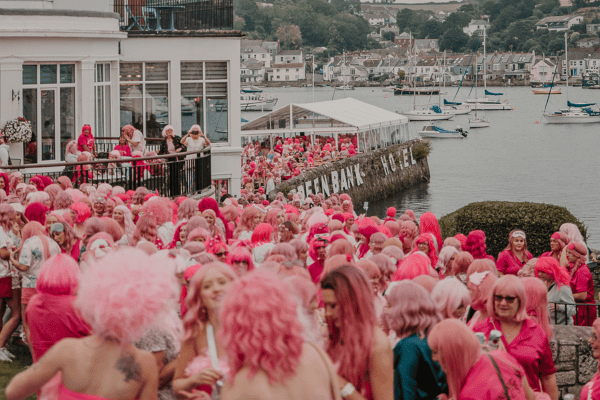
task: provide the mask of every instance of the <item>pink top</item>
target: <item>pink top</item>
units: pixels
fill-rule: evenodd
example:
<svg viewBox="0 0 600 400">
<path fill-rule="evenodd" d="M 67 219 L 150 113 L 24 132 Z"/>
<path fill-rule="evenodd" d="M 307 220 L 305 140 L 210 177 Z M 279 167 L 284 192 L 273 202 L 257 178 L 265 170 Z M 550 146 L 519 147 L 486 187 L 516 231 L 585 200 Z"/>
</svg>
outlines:
<svg viewBox="0 0 600 400">
<path fill-rule="evenodd" d="M 587 400 L 588 397 L 594 400 L 600 400 L 600 374 L 598 371 L 594 376 L 591 381 L 586 384 L 582 389 L 579 398 L 582 400 Z M 591 395 L 589 394 L 591 389 Z"/>
<path fill-rule="evenodd" d="M 498 256 L 498 260 L 496 266 L 498 271 L 504 274 L 517 275 L 518 271 L 522 268 L 524 264 L 509 250 L 503 250 Z M 528 261 L 532 258 L 532 254 L 527 251 Z"/>
<path fill-rule="evenodd" d="M 130 146 L 126 144 L 124 145 L 118 144 L 120 145 L 115 146 L 115 150 L 119 151 L 121 155 L 121 157 L 131 157 L 131 150 Z"/>
<path fill-rule="evenodd" d="M 494 366 L 488 356 L 483 354 L 477 363 L 471 369 L 468 373 L 459 396 L 459 400 L 506 400 L 505 392 L 497 372 Z M 519 364 L 511 355 L 499 350 L 488 353 L 493 357 L 497 364 L 508 391 L 511 400 L 525 400 L 526 398 L 524 390 L 521 384 L 522 377 L 525 376 L 525 372 Z M 506 363 L 508 362 L 514 365 L 514 367 Z"/>
<path fill-rule="evenodd" d="M 548 376 L 556 372 L 547 336 L 543 329 L 533 318 L 525 320 L 520 331 L 510 344 L 507 343 L 504 334 L 502 337 L 502 341 L 507 352 L 516 359 L 523 368 L 526 374 L 529 384 L 534 391 L 540 391 L 540 377 Z M 491 330 L 497 330 L 501 331 L 500 324 L 496 321 L 492 322 L 489 317 L 473 326 L 473 332 L 483 332 L 488 339 Z"/>
<path fill-rule="evenodd" d="M 320 280 L 324 267 L 323 263 L 317 260 L 312 264 L 308 266 L 308 271 L 314 284 L 318 284 Z"/>
<path fill-rule="evenodd" d="M 76 261 L 79 261 L 80 251 L 80 244 L 81 240 L 79 238 L 73 246 L 71 250 L 69 255 Z M 66 250 L 61 248 L 61 252 L 66 254 Z"/>
<path fill-rule="evenodd" d="M 594 296 L 595 292 L 594 284 L 591 273 L 588 266 L 586 264 L 582 264 L 577 270 L 571 279 L 570 286 L 573 294 L 588 292 L 587 293 L 585 300 L 579 303 L 595 304 Z M 597 312 L 596 306 L 593 307 L 577 307 L 577 316 L 575 321 L 575 325 L 584 326 L 591 326 L 596 318 Z M 574 263 L 569 263 L 568 269 L 570 273 L 574 265 Z"/>
<path fill-rule="evenodd" d="M 75 392 L 68 389 L 61 383 L 59 389 L 59 395 L 58 399 L 61 400 L 108 400 L 98 396 L 81 393 Z M 136 398 L 132 400 L 136 400 Z"/>
<path fill-rule="evenodd" d="M 45 352 L 61 339 L 68 338 L 80 338 L 90 335 L 90 329 L 85 322 L 77 313 L 72 304 L 77 296 L 65 295 L 58 296 L 48 294 L 38 293 L 31 298 L 27 309 L 25 318 L 30 330 L 30 337 L 33 350 L 33 358 L 34 362 L 41 358 Z"/>
<path fill-rule="evenodd" d="M 95 139 L 94 138 L 91 134 L 87 135 L 85 135 L 81 134 L 78 139 L 77 144 L 77 150 L 80 151 L 93 151 L 93 147 Z M 85 146 L 86 144 L 89 150 L 87 150 L 82 146 Z"/>
</svg>

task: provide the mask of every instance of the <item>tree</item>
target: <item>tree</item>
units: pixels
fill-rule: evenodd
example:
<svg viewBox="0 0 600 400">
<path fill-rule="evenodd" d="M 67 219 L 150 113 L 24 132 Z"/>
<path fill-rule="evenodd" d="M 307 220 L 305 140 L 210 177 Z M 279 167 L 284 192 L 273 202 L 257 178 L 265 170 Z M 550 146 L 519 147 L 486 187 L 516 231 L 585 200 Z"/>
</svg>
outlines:
<svg viewBox="0 0 600 400">
<path fill-rule="evenodd" d="M 398 11 L 396 18 L 397 22 L 396 22 L 400 30 L 400 31 L 404 31 L 409 30 L 412 22 L 415 16 L 415 12 L 412 10 L 407 8 L 401 9 L 403 10 Z"/>
<path fill-rule="evenodd" d="M 452 50 L 454 52 L 461 52 L 469 40 L 469 36 L 461 30 L 457 28 L 455 28 L 445 32 L 439 40 L 440 51 L 448 50 Z"/>
<path fill-rule="evenodd" d="M 444 33 L 444 27 L 442 23 L 436 19 L 431 19 L 422 24 L 420 28 L 417 32 L 418 32 L 419 37 L 438 38 Z"/>
<path fill-rule="evenodd" d="M 391 41 L 393 42 L 395 38 L 395 33 L 390 31 L 385 31 L 387 32 L 383 32 L 382 37 L 385 40 Z"/>
<path fill-rule="evenodd" d="M 246 29 L 249 31 L 253 31 L 256 27 L 254 23 L 255 21 L 255 16 L 259 14 L 259 8 L 255 2 L 251 0 L 240 0 L 238 7 L 236 11 L 237 15 L 244 19 Z"/>
<path fill-rule="evenodd" d="M 288 24 L 286 25 L 281 25 L 277 30 L 275 34 L 277 38 L 282 44 L 284 47 L 297 49 L 301 44 L 302 37 L 300 29 L 297 25 Z"/>
</svg>

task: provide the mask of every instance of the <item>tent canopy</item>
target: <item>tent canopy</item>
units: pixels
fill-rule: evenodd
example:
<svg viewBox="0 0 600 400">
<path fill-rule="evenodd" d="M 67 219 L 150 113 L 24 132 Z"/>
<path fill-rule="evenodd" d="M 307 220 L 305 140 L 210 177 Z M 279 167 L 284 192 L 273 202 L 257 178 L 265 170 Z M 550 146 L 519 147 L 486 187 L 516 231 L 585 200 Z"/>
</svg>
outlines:
<svg viewBox="0 0 600 400">
<path fill-rule="evenodd" d="M 311 123 L 307 116 L 312 114 L 321 121 L 327 120 L 329 126 L 348 127 L 360 131 L 393 125 L 407 124 L 409 120 L 405 116 L 380 108 L 353 98 L 345 98 L 343 99 L 312 103 L 297 104 L 293 103 L 280 108 L 245 124 L 241 126 L 241 131 L 266 130 L 278 131 L 291 129 L 290 122 L 290 109 L 293 119 L 303 125 Z M 269 122 L 274 122 L 276 127 L 279 120 L 286 120 L 286 128 L 269 128 Z"/>
</svg>

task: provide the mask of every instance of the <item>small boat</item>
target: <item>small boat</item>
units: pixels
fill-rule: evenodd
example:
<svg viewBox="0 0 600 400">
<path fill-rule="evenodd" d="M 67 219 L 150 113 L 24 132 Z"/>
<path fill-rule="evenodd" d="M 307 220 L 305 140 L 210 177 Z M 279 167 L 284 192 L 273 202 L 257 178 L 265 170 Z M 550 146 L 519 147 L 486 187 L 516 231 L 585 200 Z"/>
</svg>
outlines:
<svg viewBox="0 0 600 400">
<path fill-rule="evenodd" d="M 335 89 L 339 90 L 355 90 L 354 86 L 346 85 L 342 85 L 344 86 L 340 86 Z"/>
<path fill-rule="evenodd" d="M 459 102 L 451 102 L 444 99 L 444 105 L 440 108 L 445 112 L 447 112 L 454 115 L 462 115 L 469 114 L 471 111 L 470 107 Z"/>
<path fill-rule="evenodd" d="M 435 125 L 431 123 L 426 123 L 421 131 L 416 132 L 422 137 L 427 138 L 437 138 L 454 139 L 458 138 L 461 139 L 468 136 L 467 135 L 468 132 L 459 127 L 457 127 L 455 131 L 446 130 Z"/>
<path fill-rule="evenodd" d="M 490 126 L 489 122 L 488 122 L 481 118 L 476 118 L 472 119 L 469 119 L 469 127 L 472 128 L 481 128 L 488 127 Z"/>
<path fill-rule="evenodd" d="M 395 95 L 438 95 L 440 92 L 439 88 L 431 87 L 423 87 L 419 88 L 415 87 L 404 87 L 402 88 L 397 88 L 393 91 Z"/>
<path fill-rule="evenodd" d="M 543 88 L 532 89 L 533 94 L 539 94 L 548 95 L 550 91 L 550 94 L 561 94 L 561 88 L 547 87 Z"/>
<path fill-rule="evenodd" d="M 448 112 L 441 110 L 439 106 L 435 105 L 428 109 L 419 110 L 415 110 L 402 114 L 408 117 L 409 121 L 424 121 L 445 120 L 449 120 L 455 115 Z"/>
<path fill-rule="evenodd" d="M 240 94 L 240 101 L 241 111 L 272 111 L 276 104 L 279 98 L 269 96 L 262 94 Z"/>
<path fill-rule="evenodd" d="M 291 85 L 285 85 L 283 86 L 281 87 L 283 88 L 291 88 Z"/>
<path fill-rule="evenodd" d="M 259 88 L 255 86 L 243 86 L 240 90 L 244 93 L 262 93 L 262 89 Z"/>
</svg>

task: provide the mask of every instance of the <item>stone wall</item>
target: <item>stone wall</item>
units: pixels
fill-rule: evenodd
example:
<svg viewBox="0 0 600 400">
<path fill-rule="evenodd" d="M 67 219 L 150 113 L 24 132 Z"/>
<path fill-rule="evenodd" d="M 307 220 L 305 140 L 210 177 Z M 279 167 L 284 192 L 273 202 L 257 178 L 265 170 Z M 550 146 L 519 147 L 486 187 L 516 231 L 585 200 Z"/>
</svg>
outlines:
<svg viewBox="0 0 600 400">
<path fill-rule="evenodd" d="M 324 193 L 326 199 L 332 193 L 348 193 L 356 206 L 366 202 L 376 201 L 415 184 L 429 181 L 430 173 L 427 158 L 416 160 L 413 154 L 413 147 L 420 145 L 421 140 L 415 140 L 404 143 L 390 146 L 338 161 L 322 165 L 305 172 L 299 176 L 283 182 L 275 187 L 268 195 L 271 201 L 275 200 L 277 192 L 282 192 L 286 195 L 292 190 L 305 193 Z M 358 171 L 360 176 L 355 175 Z"/>
<path fill-rule="evenodd" d="M 598 362 L 593 358 L 591 348 L 588 341 L 593 329 L 589 327 L 567 326 L 553 326 L 554 337 L 550 343 L 556 370 L 556 377 L 559 389 L 562 395 L 569 393 L 574 394 L 576 399 L 578 399 L 582 387 L 591 380 L 593 376 L 598 370 Z"/>
</svg>

